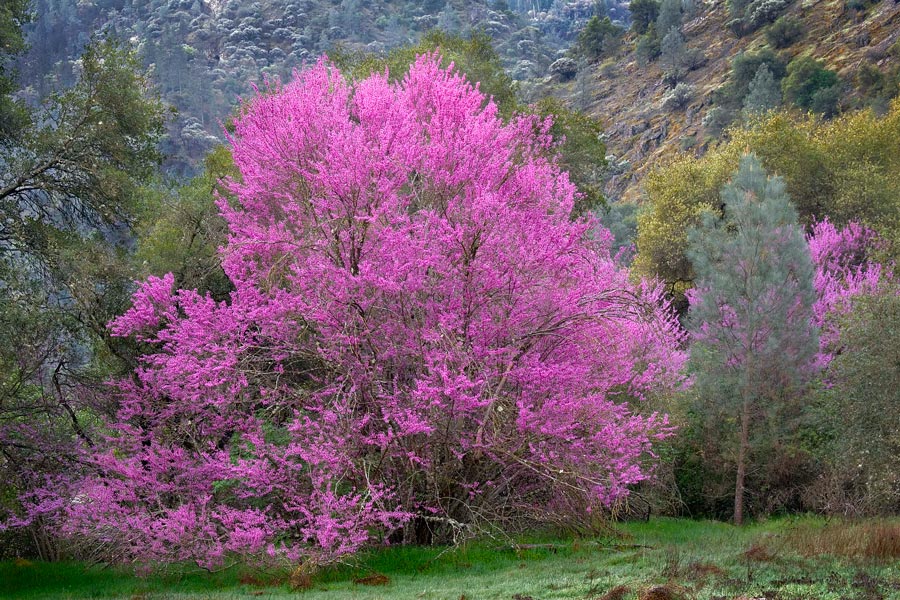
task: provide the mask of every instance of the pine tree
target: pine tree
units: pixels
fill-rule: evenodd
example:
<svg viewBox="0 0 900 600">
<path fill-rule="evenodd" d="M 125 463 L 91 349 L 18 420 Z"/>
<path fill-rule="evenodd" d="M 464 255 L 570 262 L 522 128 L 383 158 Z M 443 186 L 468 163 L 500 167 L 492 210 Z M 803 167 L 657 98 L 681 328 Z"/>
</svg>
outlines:
<svg viewBox="0 0 900 600">
<path fill-rule="evenodd" d="M 739 425 L 733 520 L 738 524 L 743 522 L 746 472 L 749 464 L 753 428 L 763 411 L 775 412 L 812 373 L 819 340 L 812 319 L 815 299 L 813 263 L 795 209 L 787 196 L 782 178 L 769 178 L 753 155 L 743 157 L 734 180 L 723 188 L 724 219 L 707 213 L 701 226 L 689 232 L 689 255 L 696 273 L 696 287 L 688 294 L 691 304 L 687 323 L 693 338 L 691 361 L 701 396 L 712 405 L 709 410 L 726 413 L 726 422 L 736 420 Z"/>
<path fill-rule="evenodd" d="M 660 47 L 661 51 L 660 58 L 660 65 L 663 71 L 670 80 L 676 82 L 684 76 L 684 65 L 686 54 L 686 49 L 685 40 L 679 29 L 673 28 L 663 37 Z"/>
<path fill-rule="evenodd" d="M 682 20 L 682 4 L 681 0 L 662 0 L 657 19 L 657 29 L 660 35 L 664 37 L 673 29 L 681 30 Z"/>
<path fill-rule="evenodd" d="M 632 21 L 632 28 L 636 33 L 641 34 L 646 33 L 651 24 L 654 24 L 659 14 L 660 5 L 658 0 L 632 0 L 629 5 Z"/>
<path fill-rule="evenodd" d="M 768 66 L 764 62 L 759 67 L 754 78 L 750 83 L 748 93 L 743 102 L 743 114 L 746 119 L 764 113 L 779 106 L 781 102 L 781 91 L 779 83 L 775 81 L 774 76 Z"/>
</svg>

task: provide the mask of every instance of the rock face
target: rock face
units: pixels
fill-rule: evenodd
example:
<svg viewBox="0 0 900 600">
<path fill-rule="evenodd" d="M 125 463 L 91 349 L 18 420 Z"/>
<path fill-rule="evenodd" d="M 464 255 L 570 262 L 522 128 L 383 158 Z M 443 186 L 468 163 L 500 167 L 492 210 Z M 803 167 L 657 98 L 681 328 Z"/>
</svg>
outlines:
<svg viewBox="0 0 900 600">
<path fill-rule="evenodd" d="M 567 57 L 563 57 L 553 62 L 548 69 L 551 75 L 561 81 L 568 81 L 573 79 L 577 73 L 578 69 L 578 64 L 574 59 Z"/>
</svg>

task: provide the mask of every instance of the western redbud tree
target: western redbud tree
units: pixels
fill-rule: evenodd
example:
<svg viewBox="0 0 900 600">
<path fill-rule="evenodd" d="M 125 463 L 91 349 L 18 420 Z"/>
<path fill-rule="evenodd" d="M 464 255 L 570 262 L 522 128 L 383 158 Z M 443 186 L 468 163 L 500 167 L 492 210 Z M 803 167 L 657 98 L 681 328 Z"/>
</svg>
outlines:
<svg viewBox="0 0 900 600">
<path fill-rule="evenodd" d="M 148 279 L 134 296 L 132 309 L 111 324 L 114 335 L 135 337 L 150 348 L 132 379 L 120 382 L 122 406 L 106 444 L 91 455 L 98 474 L 79 483 L 68 511 L 67 530 L 105 541 L 119 556 L 216 564 L 232 552 L 322 563 L 353 552 L 372 539 L 420 542 L 513 524 L 516 519 L 571 517 L 613 502 L 651 474 L 652 442 L 671 432 L 665 416 L 638 412 L 634 403 L 649 394 L 681 385 L 681 335 L 656 286 L 635 283 L 610 257 L 610 235 L 590 220 L 569 220 L 577 191 L 556 164 L 547 121 L 522 116 L 503 123 L 495 106 L 457 72 L 441 69 L 436 56 L 424 56 L 398 84 L 377 73 L 351 86 L 324 61 L 248 101 L 236 121 L 230 144 L 240 176 L 231 184 L 232 199 L 219 204 L 231 231 L 223 255 L 224 269 L 236 289 L 223 304 L 189 290 L 173 290 L 173 276 Z"/>
</svg>

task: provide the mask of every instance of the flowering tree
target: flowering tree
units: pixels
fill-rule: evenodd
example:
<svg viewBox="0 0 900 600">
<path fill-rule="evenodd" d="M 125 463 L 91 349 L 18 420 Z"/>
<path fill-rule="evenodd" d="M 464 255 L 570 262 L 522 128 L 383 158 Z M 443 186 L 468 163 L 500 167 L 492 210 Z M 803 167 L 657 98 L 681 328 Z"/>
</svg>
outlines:
<svg viewBox="0 0 900 600">
<path fill-rule="evenodd" d="M 378 532 L 401 541 L 421 541 L 523 516 L 539 517 L 606 505 L 649 476 L 651 442 L 671 432 L 664 416 L 638 414 L 630 405 L 652 391 L 680 385 L 680 333 L 655 286 L 634 284 L 609 256 L 610 234 L 589 220 L 569 220 L 576 191 L 554 162 L 547 123 L 530 116 L 503 123 L 493 103 L 431 55 L 419 58 L 401 83 L 376 74 L 350 87 L 333 67 L 322 61 L 285 86 L 275 85 L 245 105 L 230 142 L 240 176 L 230 185 L 235 199 L 219 203 L 231 232 L 222 263 L 236 289 L 223 304 L 188 290 L 173 290 L 173 276 L 149 279 L 134 296 L 132 309 L 111 324 L 114 335 L 135 337 L 149 348 L 133 378 L 119 383 L 123 402 L 109 439 L 91 454 L 98 474 L 79 483 L 68 511 L 67 530 L 105 540 L 123 556 L 216 563 L 229 552 L 268 554 L 320 563 L 354 551 Z"/>
<path fill-rule="evenodd" d="M 851 222 L 840 229 L 826 219 L 813 225 L 812 231 L 807 238 L 810 253 L 816 268 L 814 282 L 817 298 L 814 308 L 814 322 L 821 330 L 819 360 L 820 367 L 827 367 L 838 350 L 840 335 L 838 319 L 851 312 L 854 298 L 875 295 L 894 277 L 892 271 L 873 259 L 872 254 L 881 248 L 882 242 L 874 231 L 857 222 Z"/>
</svg>

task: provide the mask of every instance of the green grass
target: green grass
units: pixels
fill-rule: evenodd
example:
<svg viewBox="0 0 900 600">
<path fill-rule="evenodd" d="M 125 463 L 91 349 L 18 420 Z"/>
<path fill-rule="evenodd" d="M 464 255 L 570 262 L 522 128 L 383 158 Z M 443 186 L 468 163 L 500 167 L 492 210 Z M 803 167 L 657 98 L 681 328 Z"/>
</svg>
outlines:
<svg viewBox="0 0 900 600">
<path fill-rule="evenodd" d="M 304 600 L 379 599 L 416 600 L 507 600 L 600 599 L 617 585 L 628 588 L 621 600 L 639 599 L 653 586 L 665 586 L 671 597 L 697 600 L 763 598 L 770 600 L 863 600 L 900 599 L 900 521 L 869 522 L 858 531 L 853 524 L 829 524 L 819 519 L 788 519 L 769 521 L 738 528 L 722 523 L 657 518 L 649 522 L 622 524 L 620 537 L 596 539 L 534 538 L 527 540 L 553 546 L 524 549 L 499 548 L 491 541 L 472 543 L 449 552 L 442 548 L 398 547 L 369 552 L 357 557 L 353 564 L 335 567 L 319 573 L 308 591 L 295 591 L 286 583 L 287 572 L 261 572 L 237 567 L 215 574 L 189 569 L 181 573 L 157 574 L 140 578 L 123 569 L 88 567 L 80 563 L 30 564 L 0 563 L 0 598 L 31 599 L 121 598 L 137 600 L 271 598 L 300 598 Z M 844 554 L 842 542 L 858 532 L 864 536 L 885 538 L 877 544 L 857 546 L 861 555 L 812 554 L 806 548 L 836 548 L 833 553 Z M 353 582 L 372 573 L 385 575 L 388 583 L 374 586 Z M 879 554 L 865 556 L 866 548 L 875 548 Z"/>
</svg>

